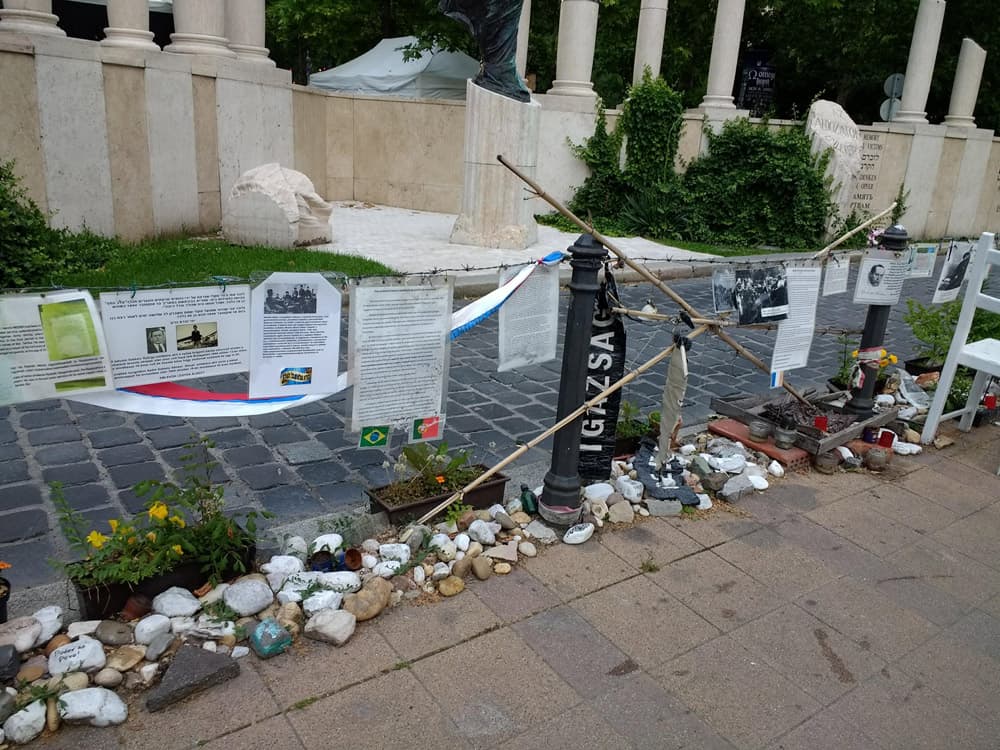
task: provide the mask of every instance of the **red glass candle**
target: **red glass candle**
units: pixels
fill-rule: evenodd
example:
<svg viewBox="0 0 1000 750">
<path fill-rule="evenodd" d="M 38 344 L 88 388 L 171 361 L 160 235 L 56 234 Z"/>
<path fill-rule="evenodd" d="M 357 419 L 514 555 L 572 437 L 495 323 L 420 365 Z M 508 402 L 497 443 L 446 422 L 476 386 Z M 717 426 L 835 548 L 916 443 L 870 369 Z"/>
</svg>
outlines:
<svg viewBox="0 0 1000 750">
<path fill-rule="evenodd" d="M 997 406 L 997 396 L 993 394 L 990 394 L 985 396 L 984 404 L 987 409 L 995 409 Z"/>
<path fill-rule="evenodd" d="M 814 426 L 818 429 L 824 432 L 828 430 L 828 417 L 824 415 L 820 416 L 814 416 Z"/>
<path fill-rule="evenodd" d="M 878 444 L 883 447 L 888 448 L 892 447 L 895 436 L 893 432 L 887 430 L 880 433 L 878 440 Z"/>
</svg>

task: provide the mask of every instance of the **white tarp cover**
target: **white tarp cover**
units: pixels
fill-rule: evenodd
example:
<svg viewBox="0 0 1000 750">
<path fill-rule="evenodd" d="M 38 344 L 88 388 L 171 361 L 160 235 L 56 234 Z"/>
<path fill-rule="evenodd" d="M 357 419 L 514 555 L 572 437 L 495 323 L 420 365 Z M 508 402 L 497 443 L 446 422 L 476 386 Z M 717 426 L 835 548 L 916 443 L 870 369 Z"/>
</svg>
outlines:
<svg viewBox="0 0 1000 750">
<path fill-rule="evenodd" d="M 475 77 L 479 70 L 479 62 L 461 52 L 425 52 L 418 58 L 406 62 L 401 48 L 417 41 L 415 37 L 397 37 L 383 40 L 366 53 L 340 66 L 310 75 L 309 80 L 310 85 L 333 91 L 420 98 L 464 99 L 467 79 Z"/>
</svg>

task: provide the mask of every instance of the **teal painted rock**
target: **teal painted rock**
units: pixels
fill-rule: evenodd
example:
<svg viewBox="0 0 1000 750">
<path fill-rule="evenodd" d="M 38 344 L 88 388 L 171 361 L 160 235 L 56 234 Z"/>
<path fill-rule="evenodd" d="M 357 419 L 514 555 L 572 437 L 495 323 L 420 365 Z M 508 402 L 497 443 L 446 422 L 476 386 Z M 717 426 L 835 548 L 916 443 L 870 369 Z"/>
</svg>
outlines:
<svg viewBox="0 0 1000 750">
<path fill-rule="evenodd" d="M 250 643 L 255 653 L 262 658 L 268 658 L 284 652 L 292 643 L 292 637 L 288 631 L 278 623 L 277 619 L 269 618 L 261 622 L 254 630 L 250 638 Z"/>
</svg>

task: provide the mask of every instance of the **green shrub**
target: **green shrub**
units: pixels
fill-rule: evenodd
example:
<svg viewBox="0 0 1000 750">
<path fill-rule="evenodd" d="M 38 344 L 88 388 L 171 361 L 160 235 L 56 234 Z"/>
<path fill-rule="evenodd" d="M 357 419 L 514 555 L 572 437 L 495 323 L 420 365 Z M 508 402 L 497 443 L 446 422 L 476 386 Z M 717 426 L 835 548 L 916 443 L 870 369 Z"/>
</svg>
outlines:
<svg viewBox="0 0 1000 750">
<path fill-rule="evenodd" d="M 692 240 L 745 245 L 767 244 L 783 247 L 808 247 L 821 242 L 832 207 L 828 180 L 824 176 L 829 155 L 814 156 L 810 150 L 810 141 L 801 128 L 789 128 L 773 131 L 766 124 L 754 124 L 745 118 L 727 121 L 719 134 L 707 130 L 708 152 L 691 163 L 683 179 L 691 209 L 684 237 Z"/>
<path fill-rule="evenodd" d="M 0 162 L 0 246 L 3 250 L 3 263 L 0 267 L 0 288 L 19 288 L 28 286 L 57 284 L 64 274 L 99 267 L 115 256 L 120 246 L 116 240 L 99 237 L 87 231 L 76 233 L 48 228 L 45 216 L 20 184 L 20 180 L 15 173 L 13 161 Z"/>
<path fill-rule="evenodd" d="M 640 191 L 672 182 L 675 178 L 674 165 L 683 123 L 683 109 L 682 96 L 676 92 L 661 78 L 653 78 L 647 66 L 640 83 L 632 87 L 622 109 L 620 125 L 625 141 L 625 159 L 624 180 L 633 191 Z"/>
<path fill-rule="evenodd" d="M 594 221 L 602 219 L 612 219 L 618 214 L 618 205 L 625 190 L 624 176 L 620 167 L 620 158 L 622 135 L 617 126 L 613 132 L 608 131 L 604 108 L 599 106 L 594 134 L 581 145 L 569 143 L 573 153 L 589 167 L 591 173 L 576 191 L 569 205 L 570 210 L 584 218 L 590 217 Z"/>
</svg>

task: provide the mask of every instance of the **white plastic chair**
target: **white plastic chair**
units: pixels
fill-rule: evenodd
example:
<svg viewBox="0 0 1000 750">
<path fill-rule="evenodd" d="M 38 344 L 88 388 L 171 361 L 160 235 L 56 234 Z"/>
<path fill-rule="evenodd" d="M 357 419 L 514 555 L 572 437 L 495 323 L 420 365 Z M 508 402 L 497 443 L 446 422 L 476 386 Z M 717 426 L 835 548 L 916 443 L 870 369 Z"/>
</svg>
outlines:
<svg viewBox="0 0 1000 750">
<path fill-rule="evenodd" d="M 922 442 L 926 444 L 933 441 L 941 421 L 960 417 L 959 429 L 967 432 L 970 428 L 990 377 L 1000 377 L 1000 341 L 988 338 L 968 344 L 967 339 L 976 309 L 981 308 L 1000 315 L 1000 299 L 983 293 L 982 287 L 990 265 L 1000 265 L 1000 252 L 994 249 L 994 233 L 982 233 L 978 243 L 973 264 L 969 271 L 968 282 L 960 314 L 946 360 L 921 435 Z M 961 409 L 943 415 L 945 403 L 959 365 L 976 371 L 967 402 Z"/>
</svg>

